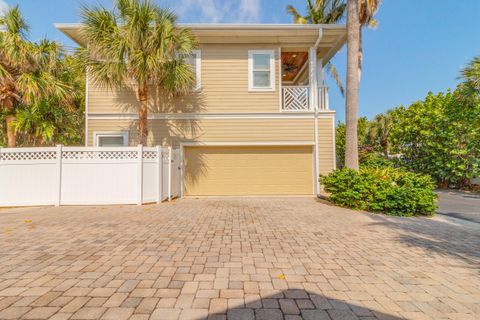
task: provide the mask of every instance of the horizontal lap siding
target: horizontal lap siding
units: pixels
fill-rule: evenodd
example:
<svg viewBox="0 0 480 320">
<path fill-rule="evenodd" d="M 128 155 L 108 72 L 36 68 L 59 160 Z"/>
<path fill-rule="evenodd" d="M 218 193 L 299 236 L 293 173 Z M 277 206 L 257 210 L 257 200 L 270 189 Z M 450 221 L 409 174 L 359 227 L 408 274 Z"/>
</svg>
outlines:
<svg viewBox="0 0 480 320">
<path fill-rule="evenodd" d="M 279 60 L 277 47 L 249 44 L 239 44 L 226 45 L 210 44 L 201 46 L 201 83 L 202 87 L 201 92 L 186 96 L 174 98 L 167 98 L 163 93 L 157 93 L 152 87 L 150 98 L 150 110 L 157 113 L 180 112 L 210 112 L 214 113 L 227 112 L 279 112 L 279 107 L 278 80 L 279 82 L 278 66 Z M 121 112 L 134 113 L 138 104 L 135 93 L 129 89 L 115 90 L 110 90 L 96 86 L 93 81 L 89 81 L 89 113 L 117 113 Z M 275 51 L 275 90 L 270 92 L 248 92 L 248 51 L 254 49 L 270 49 Z"/>
<path fill-rule="evenodd" d="M 188 142 L 231 142 L 246 143 L 251 142 L 256 143 L 263 142 L 267 143 L 290 142 L 294 145 L 297 141 L 314 143 L 314 136 L 313 119 L 203 119 L 199 120 L 149 120 L 149 145 L 177 145 L 179 141 Z M 130 139 L 129 144 L 134 145 L 138 142 L 136 141 L 137 131 L 137 125 L 136 121 L 124 120 L 97 120 L 89 119 L 89 145 L 92 145 L 93 132 L 98 131 L 130 131 Z"/>
<path fill-rule="evenodd" d="M 308 195 L 313 193 L 312 160 L 312 146 L 286 146 L 228 147 L 186 147 L 184 151 L 185 167 L 185 195 L 201 195 L 206 196 L 219 195 Z"/>
<path fill-rule="evenodd" d="M 334 117 L 330 118 L 322 118 L 318 120 L 319 123 L 318 128 L 318 140 L 319 172 L 321 174 L 326 174 L 334 169 L 334 147 L 333 140 L 334 138 L 333 133 Z"/>
</svg>

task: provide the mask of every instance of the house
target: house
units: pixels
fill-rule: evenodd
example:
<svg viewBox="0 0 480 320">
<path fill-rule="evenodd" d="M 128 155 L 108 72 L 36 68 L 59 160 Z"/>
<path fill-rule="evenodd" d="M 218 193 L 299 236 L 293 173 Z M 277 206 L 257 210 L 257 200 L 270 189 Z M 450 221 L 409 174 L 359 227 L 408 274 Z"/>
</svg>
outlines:
<svg viewBox="0 0 480 320">
<path fill-rule="evenodd" d="M 180 147 L 181 161 L 182 191 L 185 196 L 238 195 L 314 195 L 319 193 L 318 175 L 327 173 L 335 168 L 335 111 L 330 108 L 328 88 L 324 86 L 323 67 L 346 42 L 346 27 L 341 25 L 243 24 L 183 24 L 179 26 L 190 28 L 199 39 L 199 47 L 189 59 L 196 76 L 196 86 L 188 96 L 169 98 L 158 92 L 150 99 L 148 144 Z M 87 79 L 86 108 L 86 146 L 101 146 L 136 145 L 137 100 L 134 93 L 127 90 L 107 91 L 94 86 Z M 81 24 L 56 24 L 57 28 L 81 46 L 87 45 L 82 37 Z"/>
</svg>

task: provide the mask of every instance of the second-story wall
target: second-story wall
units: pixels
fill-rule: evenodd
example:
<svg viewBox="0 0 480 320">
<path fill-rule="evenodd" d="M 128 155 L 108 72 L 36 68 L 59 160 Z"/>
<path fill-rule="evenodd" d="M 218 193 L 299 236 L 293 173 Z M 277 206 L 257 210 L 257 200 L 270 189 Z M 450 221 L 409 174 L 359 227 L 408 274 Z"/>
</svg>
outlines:
<svg viewBox="0 0 480 320">
<path fill-rule="evenodd" d="M 272 45 L 244 44 L 204 44 L 199 47 L 201 54 L 201 90 L 186 96 L 171 98 L 160 92 L 156 92 L 154 88 L 151 89 L 150 104 L 150 113 L 169 113 L 173 112 L 194 113 L 202 112 L 217 113 L 223 113 L 278 112 L 280 103 L 279 90 L 279 48 Z M 108 113 L 136 113 L 138 104 L 135 93 L 127 88 L 113 91 L 97 87 L 89 80 L 88 110 L 89 114 Z M 248 85 L 248 50 L 274 50 L 275 66 L 273 71 L 275 75 L 275 85 L 273 91 L 261 92 L 249 92 Z"/>
</svg>

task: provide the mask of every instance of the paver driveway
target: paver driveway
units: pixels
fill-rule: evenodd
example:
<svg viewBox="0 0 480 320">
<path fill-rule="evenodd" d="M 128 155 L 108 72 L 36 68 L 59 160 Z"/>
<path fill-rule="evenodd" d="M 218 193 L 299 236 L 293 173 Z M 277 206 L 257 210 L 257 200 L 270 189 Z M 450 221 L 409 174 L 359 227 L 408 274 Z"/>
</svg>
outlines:
<svg viewBox="0 0 480 320">
<path fill-rule="evenodd" d="M 221 199 L 184 199 L 173 203 L 140 207 L 72 207 L 0 210 L 0 319 L 98 319 L 206 319 L 301 319 L 371 319 L 376 318 L 399 319 L 480 319 L 480 235 L 478 224 L 456 224 L 456 220 L 392 218 L 331 207 L 309 198 L 225 198 Z"/>
</svg>

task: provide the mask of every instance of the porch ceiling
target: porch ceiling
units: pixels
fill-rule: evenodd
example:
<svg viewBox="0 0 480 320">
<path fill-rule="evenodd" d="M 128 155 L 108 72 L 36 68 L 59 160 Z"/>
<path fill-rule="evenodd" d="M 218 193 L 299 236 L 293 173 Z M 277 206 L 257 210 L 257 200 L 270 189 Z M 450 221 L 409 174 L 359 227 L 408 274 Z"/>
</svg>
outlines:
<svg viewBox="0 0 480 320">
<path fill-rule="evenodd" d="M 201 43 L 240 44 L 273 44 L 278 47 L 282 47 L 282 51 L 288 51 L 311 47 L 316 44 L 321 30 L 322 34 L 321 40 L 318 44 L 318 54 L 325 64 L 343 45 L 346 40 L 346 29 L 344 25 L 306 25 L 284 24 L 179 24 L 179 27 L 190 28 L 197 37 Z M 82 35 L 82 24 L 78 23 L 59 23 L 54 26 L 61 31 L 71 39 L 81 46 L 86 46 L 86 41 L 84 35 Z"/>
</svg>

